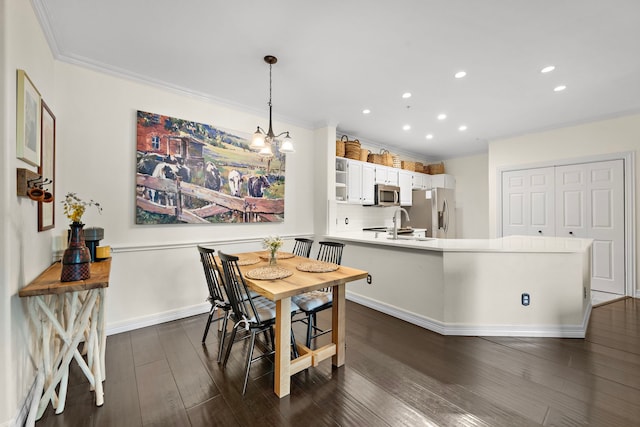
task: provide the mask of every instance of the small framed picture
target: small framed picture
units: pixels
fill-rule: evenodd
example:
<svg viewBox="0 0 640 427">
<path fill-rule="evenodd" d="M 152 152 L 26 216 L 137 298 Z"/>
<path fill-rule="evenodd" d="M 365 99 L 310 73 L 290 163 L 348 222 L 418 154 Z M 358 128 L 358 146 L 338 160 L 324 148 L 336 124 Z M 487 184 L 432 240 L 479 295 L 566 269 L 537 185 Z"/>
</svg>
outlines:
<svg viewBox="0 0 640 427">
<path fill-rule="evenodd" d="M 38 202 L 38 231 L 44 231 L 54 227 L 54 210 L 55 192 L 55 154 L 56 132 L 56 120 L 55 116 L 43 99 L 41 102 L 41 149 L 40 166 L 38 170 L 39 175 L 45 180 L 52 182 L 44 187 L 51 195 L 48 199 L 48 203 L 42 201 Z"/>
<path fill-rule="evenodd" d="M 24 70 L 17 70 L 17 109 L 16 113 L 17 123 L 17 142 L 16 153 L 17 158 L 35 166 L 40 166 L 41 134 L 40 128 L 41 124 L 41 96 L 37 89 L 31 81 Z"/>
</svg>

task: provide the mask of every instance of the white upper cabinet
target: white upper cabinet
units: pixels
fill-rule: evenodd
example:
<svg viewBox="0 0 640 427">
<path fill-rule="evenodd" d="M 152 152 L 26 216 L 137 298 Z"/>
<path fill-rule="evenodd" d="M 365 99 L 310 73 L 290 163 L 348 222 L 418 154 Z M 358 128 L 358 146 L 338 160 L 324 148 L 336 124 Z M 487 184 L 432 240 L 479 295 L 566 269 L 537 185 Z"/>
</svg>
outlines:
<svg viewBox="0 0 640 427">
<path fill-rule="evenodd" d="M 436 175 L 430 175 L 431 183 L 431 188 L 440 188 L 455 189 L 455 179 L 452 175 L 446 174 L 438 174 Z"/>
<path fill-rule="evenodd" d="M 375 167 L 371 164 L 367 163 L 363 163 L 362 166 L 363 170 L 362 175 L 362 204 L 366 205 L 370 205 L 374 204 L 375 200 L 375 185 L 374 181 L 375 173 Z"/>
<path fill-rule="evenodd" d="M 426 190 L 432 188 L 431 181 L 431 175 L 415 172 L 413 174 L 412 189 L 419 190 Z"/>
<path fill-rule="evenodd" d="M 369 205 L 374 204 L 375 185 L 374 181 L 375 177 L 375 168 L 373 164 L 352 160 L 346 160 L 346 173 L 347 171 L 346 185 L 347 203 Z"/>
<path fill-rule="evenodd" d="M 401 170 L 398 172 L 400 191 L 400 202 L 401 206 L 412 206 L 412 188 L 414 176 L 414 173 L 409 171 Z"/>
<path fill-rule="evenodd" d="M 375 165 L 375 184 L 381 184 L 399 186 L 399 169 L 381 165 Z"/>
</svg>

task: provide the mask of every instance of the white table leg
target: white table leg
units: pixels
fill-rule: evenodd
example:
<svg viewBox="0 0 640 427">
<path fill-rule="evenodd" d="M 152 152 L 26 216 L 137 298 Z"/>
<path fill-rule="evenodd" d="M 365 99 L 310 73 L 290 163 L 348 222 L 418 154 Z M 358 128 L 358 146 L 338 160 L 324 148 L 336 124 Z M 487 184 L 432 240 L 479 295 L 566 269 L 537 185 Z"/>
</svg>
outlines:
<svg viewBox="0 0 640 427">
<path fill-rule="evenodd" d="M 98 342 L 100 358 L 100 366 L 101 378 L 103 382 L 106 378 L 106 366 L 105 362 L 106 350 L 106 345 L 105 314 L 105 309 L 106 289 L 101 288 L 97 291 L 98 293 L 99 302 L 98 300 L 99 307 L 97 323 L 98 333 Z"/>
<path fill-rule="evenodd" d="M 91 292 L 91 294 L 81 309 L 74 329 L 75 333 L 67 351 L 64 354 L 60 366 L 68 366 L 76 351 L 83 334 L 84 329 L 87 327 L 90 316 L 98 294 L 95 292 Z M 41 415 L 44 411 L 48 400 L 54 392 L 55 386 L 61 379 L 64 373 L 62 369 L 58 369 L 53 376 L 53 380 L 46 389 L 43 395 L 38 412 Z"/>
</svg>

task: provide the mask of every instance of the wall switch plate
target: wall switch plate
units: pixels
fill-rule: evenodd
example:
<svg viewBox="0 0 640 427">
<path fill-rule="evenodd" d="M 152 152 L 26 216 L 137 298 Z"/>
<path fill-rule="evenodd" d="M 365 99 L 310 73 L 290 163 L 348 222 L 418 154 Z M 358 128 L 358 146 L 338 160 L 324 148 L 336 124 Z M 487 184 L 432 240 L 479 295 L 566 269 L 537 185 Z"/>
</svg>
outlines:
<svg viewBox="0 0 640 427">
<path fill-rule="evenodd" d="M 521 302 L 523 306 L 528 306 L 530 303 L 530 295 L 527 293 L 523 293 L 521 296 Z"/>
</svg>

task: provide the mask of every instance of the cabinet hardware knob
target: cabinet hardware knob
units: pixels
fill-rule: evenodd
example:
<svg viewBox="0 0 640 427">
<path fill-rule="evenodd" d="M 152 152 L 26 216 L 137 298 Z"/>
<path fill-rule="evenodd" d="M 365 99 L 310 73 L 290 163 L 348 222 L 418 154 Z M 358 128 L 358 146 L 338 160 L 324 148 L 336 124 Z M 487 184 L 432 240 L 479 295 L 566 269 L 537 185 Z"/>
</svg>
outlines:
<svg viewBox="0 0 640 427">
<path fill-rule="evenodd" d="M 573 232 L 571 231 L 568 233 L 571 235 L 573 235 Z"/>
<path fill-rule="evenodd" d="M 542 234 L 542 230 L 538 230 L 538 233 L 541 234 Z"/>
</svg>

